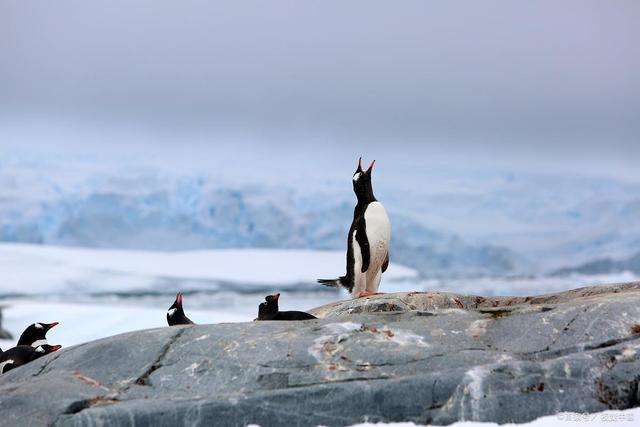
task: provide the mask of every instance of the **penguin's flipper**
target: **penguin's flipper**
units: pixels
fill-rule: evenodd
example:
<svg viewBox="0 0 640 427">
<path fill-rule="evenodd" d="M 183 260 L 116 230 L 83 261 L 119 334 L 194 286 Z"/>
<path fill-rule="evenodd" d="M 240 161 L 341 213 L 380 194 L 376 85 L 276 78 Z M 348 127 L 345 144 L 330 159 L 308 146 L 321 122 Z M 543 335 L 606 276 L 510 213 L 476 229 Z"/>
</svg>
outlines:
<svg viewBox="0 0 640 427">
<path fill-rule="evenodd" d="M 389 253 L 387 252 L 386 256 L 381 268 L 381 271 L 384 273 L 387 269 L 389 265 Z"/>
<path fill-rule="evenodd" d="M 364 273 L 368 270 L 370 262 L 370 249 L 368 240 L 366 232 L 366 225 L 363 216 L 358 222 L 356 230 L 355 238 L 360 248 L 361 252 L 362 261 L 361 272 Z"/>
</svg>

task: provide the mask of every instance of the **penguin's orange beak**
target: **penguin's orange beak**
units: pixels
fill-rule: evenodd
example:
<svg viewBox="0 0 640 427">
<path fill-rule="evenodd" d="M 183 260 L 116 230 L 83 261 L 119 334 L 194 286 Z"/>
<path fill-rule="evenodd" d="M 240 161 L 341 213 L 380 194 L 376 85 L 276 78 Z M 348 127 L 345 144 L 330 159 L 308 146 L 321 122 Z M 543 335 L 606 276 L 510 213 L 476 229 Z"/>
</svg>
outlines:
<svg viewBox="0 0 640 427">
<path fill-rule="evenodd" d="M 373 169 L 375 162 L 375 160 L 373 160 L 367 170 L 367 172 L 369 172 Z"/>
<path fill-rule="evenodd" d="M 183 297 L 182 293 L 179 292 L 176 297 L 176 301 L 177 305 L 182 306 L 183 298 Z"/>
<path fill-rule="evenodd" d="M 273 295 L 274 298 L 276 302 L 279 300 L 280 293 L 277 293 Z"/>
<path fill-rule="evenodd" d="M 49 330 L 58 325 L 60 323 L 58 322 L 52 322 L 54 323 L 47 324 L 47 330 Z"/>
<path fill-rule="evenodd" d="M 63 347 L 60 345 L 52 345 L 51 347 L 51 351 L 53 352 L 57 351 Z"/>
</svg>

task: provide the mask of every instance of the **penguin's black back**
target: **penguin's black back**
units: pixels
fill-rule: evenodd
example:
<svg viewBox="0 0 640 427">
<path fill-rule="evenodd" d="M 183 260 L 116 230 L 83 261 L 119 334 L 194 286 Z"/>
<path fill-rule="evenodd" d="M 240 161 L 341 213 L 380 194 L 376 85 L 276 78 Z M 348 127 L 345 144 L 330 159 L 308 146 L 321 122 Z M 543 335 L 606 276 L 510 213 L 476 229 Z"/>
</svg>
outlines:
<svg viewBox="0 0 640 427">
<path fill-rule="evenodd" d="M 280 311 L 278 305 L 279 293 L 272 295 L 265 296 L 265 301 L 259 305 L 258 316 L 257 320 L 269 321 L 270 320 L 295 321 L 315 319 L 317 318 L 309 313 L 298 311 Z"/>
<path fill-rule="evenodd" d="M 169 325 L 169 326 L 184 325 L 194 324 L 194 322 L 187 317 L 182 310 L 179 310 L 172 316 L 167 315 L 167 321 Z"/>
<path fill-rule="evenodd" d="M 30 362 L 36 359 L 41 356 L 33 347 L 25 345 L 21 345 L 11 348 L 4 352 L 0 356 L 0 363 L 10 360 L 14 361 L 13 362 L 4 366 L 3 373 L 20 366 Z"/>
<path fill-rule="evenodd" d="M 272 320 L 296 321 L 301 320 L 305 320 L 316 319 L 318 318 L 306 312 L 296 311 L 279 311 Z"/>
</svg>

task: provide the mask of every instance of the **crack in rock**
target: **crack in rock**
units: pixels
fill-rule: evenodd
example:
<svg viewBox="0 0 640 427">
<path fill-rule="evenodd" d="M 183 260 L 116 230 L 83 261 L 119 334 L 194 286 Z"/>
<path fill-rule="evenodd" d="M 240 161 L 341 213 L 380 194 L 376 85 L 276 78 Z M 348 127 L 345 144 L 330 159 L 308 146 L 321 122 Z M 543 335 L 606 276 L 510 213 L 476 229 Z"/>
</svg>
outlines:
<svg viewBox="0 0 640 427">
<path fill-rule="evenodd" d="M 41 375 L 50 364 L 60 357 L 60 354 L 56 354 L 53 356 L 45 361 L 37 372 L 32 375 L 35 377 Z"/>
<path fill-rule="evenodd" d="M 187 328 L 183 328 L 170 338 L 167 342 L 163 347 L 155 361 L 146 369 L 144 373 L 137 378 L 134 382 L 135 384 L 140 385 L 147 386 L 151 374 L 158 369 L 162 367 L 161 363 L 169 351 L 171 347 L 187 330 Z"/>
<path fill-rule="evenodd" d="M 148 385 L 148 379 L 151 374 L 162 366 L 161 362 L 170 350 L 172 345 L 186 332 L 187 328 L 183 328 L 169 338 L 152 364 L 140 376 L 133 380 L 105 395 L 101 395 L 72 402 L 61 415 L 75 415 L 87 409 L 97 406 L 111 405 L 121 402 L 119 395 L 129 389 L 133 384 L 144 385 Z M 77 371 L 73 374 L 77 379 L 90 385 L 110 390 L 92 378 L 85 376 Z M 58 419 L 52 424 L 56 424 Z"/>
<path fill-rule="evenodd" d="M 324 381 L 320 382 L 306 383 L 294 384 L 290 384 L 285 388 L 300 388 L 316 386 L 321 385 L 328 385 L 344 383 L 363 381 L 387 380 L 393 378 L 392 376 L 382 375 L 383 376 L 369 377 L 353 377 L 341 379 L 329 380 Z"/>
<path fill-rule="evenodd" d="M 595 344 L 585 344 L 568 347 L 555 350 L 542 350 L 526 353 L 516 353 L 516 355 L 527 360 L 536 361 L 544 361 L 562 357 L 570 354 L 598 350 L 614 346 L 620 344 L 636 340 L 640 340 L 640 336 L 630 336 L 628 337 L 612 339 Z"/>
<path fill-rule="evenodd" d="M 119 400 L 105 396 L 97 396 L 92 398 L 78 401 L 72 402 L 63 413 L 63 415 L 74 415 L 86 409 L 96 406 L 102 406 L 114 404 L 119 402 Z"/>
</svg>

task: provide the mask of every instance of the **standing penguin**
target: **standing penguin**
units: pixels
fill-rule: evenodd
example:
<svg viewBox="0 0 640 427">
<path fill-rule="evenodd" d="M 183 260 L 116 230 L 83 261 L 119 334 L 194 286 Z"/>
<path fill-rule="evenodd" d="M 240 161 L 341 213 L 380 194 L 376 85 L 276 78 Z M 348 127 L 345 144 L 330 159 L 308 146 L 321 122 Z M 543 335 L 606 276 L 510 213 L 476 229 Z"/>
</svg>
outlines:
<svg viewBox="0 0 640 427">
<path fill-rule="evenodd" d="M 391 235 L 391 228 L 389 219 L 385 209 L 381 203 L 377 201 L 373 193 L 371 175 L 376 160 L 372 162 L 367 170 L 363 171 L 360 158 L 355 172 L 353 176 L 353 186 L 357 199 L 357 203 L 355 207 L 353 221 L 349 230 L 347 242 L 346 275 L 335 279 L 319 279 L 318 282 L 327 286 L 346 288 L 354 297 L 362 297 L 377 293 L 382 273 L 386 271 L 389 264 L 389 247 Z"/>
</svg>

